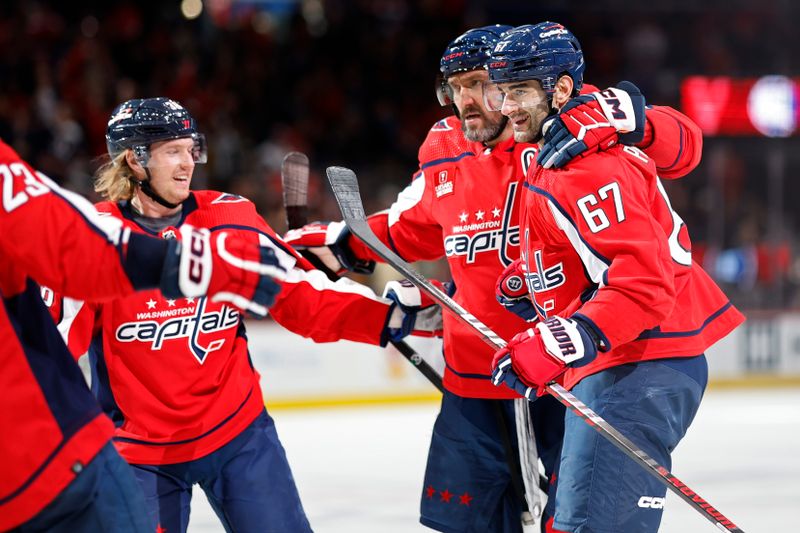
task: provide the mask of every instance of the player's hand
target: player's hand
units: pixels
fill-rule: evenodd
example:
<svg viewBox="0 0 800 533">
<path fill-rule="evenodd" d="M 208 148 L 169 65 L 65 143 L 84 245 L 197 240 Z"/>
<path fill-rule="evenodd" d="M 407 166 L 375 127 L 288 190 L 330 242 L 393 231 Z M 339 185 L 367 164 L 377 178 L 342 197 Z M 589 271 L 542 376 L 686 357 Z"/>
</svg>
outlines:
<svg viewBox="0 0 800 533">
<path fill-rule="evenodd" d="M 259 244 L 257 235 L 246 236 L 224 231 L 211 233 L 208 229 L 184 225 L 180 229 L 181 239 L 171 246 L 164 263 L 161 286 L 162 292 L 167 298 L 209 296 L 212 301 L 230 304 L 244 312 L 263 317 L 267 314 L 267 309 L 274 301 L 281 287 L 275 280 L 284 280 L 288 269 L 292 267 L 291 259 L 280 261 L 279 256 L 287 255 L 269 244 Z"/>
<path fill-rule="evenodd" d="M 336 274 L 341 274 L 347 271 L 366 274 L 371 274 L 376 266 L 374 261 L 360 259 L 355 256 L 348 242 L 351 234 L 345 223 L 341 222 L 314 222 L 297 229 L 289 230 L 284 237 L 284 241 L 297 250 L 307 250 L 315 255 L 327 269 Z"/>
<path fill-rule="evenodd" d="M 596 357 L 597 351 L 593 338 L 586 328 L 580 321 L 553 316 L 535 326 L 514 336 L 507 346 L 495 353 L 492 364 L 492 383 L 497 386 L 503 383 L 531 401 L 545 392 L 544 386 L 560 376 L 569 366 L 578 367 L 588 364 Z"/>
<path fill-rule="evenodd" d="M 525 281 L 525 265 L 520 257 L 505 268 L 497 280 L 495 291 L 497 301 L 504 307 L 511 312 L 530 322 L 537 319 L 538 315 L 529 294 Z"/>
<path fill-rule="evenodd" d="M 433 336 L 442 336 L 443 332 L 442 308 L 426 294 L 408 280 L 389 281 L 384 288 L 383 297 L 392 300 L 394 303 L 391 310 L 386 332 L 388 338 L 394 341 L 398 341 L 409 335 L 432 337 Z M 449 294 L 448 288 L 437 280 L 431 280 L 432 283 L 444 292 Z"/>
<path fill-rule="evenodd" d="M 645 131 L 645 100 L 639 89 L 632 82 L 622 81 L 615 87 L 571 99 L 557 114 L 548 118 L 543 125 L 543 145 L 537 157 L 538 163 L 545 168 L 560 168 L 572 160 L 609 148 L 619 142 L 628 145 L 634 145 L 642 141 Z"/>
</svg>

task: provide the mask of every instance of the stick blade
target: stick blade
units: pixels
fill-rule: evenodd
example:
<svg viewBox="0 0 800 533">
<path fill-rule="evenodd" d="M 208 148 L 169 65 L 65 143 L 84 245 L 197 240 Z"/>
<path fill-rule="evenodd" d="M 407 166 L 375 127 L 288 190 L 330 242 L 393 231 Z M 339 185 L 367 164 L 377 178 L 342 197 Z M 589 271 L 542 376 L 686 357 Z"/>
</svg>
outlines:
<svg viewBox="0 0 800 533">
<path fill-rule="evenodd" d="M 355 174 L 351 169 L 343 167 L 333 166 L 327 168 L 326 173 L 334 194 L 343 216 L 346 222 L 364 220 L 366 217 L 361 198 L 357 178 Z"/>
<path fill-rule="evenodd" d="M 283 198 L 287 216 L 287 224 L 289 229 L 295 229 L 304 226 L 307 222 L 307 197 L 309 174 L 309 159 L 305 154 L 298 152 L 290 152 L 283 158 L 281 169 L 281 176 L 283 192 Z"/>
<path fill-rule="evenodd" d="M 309 160 L 306 154 L 298 152 L 290 152 L 283 158 L 281 169 L 281 176 L 283 188 L 284 200 L 286 206 L 306 206 L 309 174 Z"/>
</svg>

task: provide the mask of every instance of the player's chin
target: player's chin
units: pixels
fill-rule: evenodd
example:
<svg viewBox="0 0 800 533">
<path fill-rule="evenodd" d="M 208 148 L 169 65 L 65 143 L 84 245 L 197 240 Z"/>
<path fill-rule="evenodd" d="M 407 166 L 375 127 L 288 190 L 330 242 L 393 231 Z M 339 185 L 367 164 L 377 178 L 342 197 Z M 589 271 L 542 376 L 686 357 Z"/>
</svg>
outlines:
<svg viewBox="0 0 800 533">
<path fill-rule="evenodd" d="M 189 197 L 190 193 L 189 184 L 187 183 L 186 185 L 173 189 L 171 196 L 170 202 L 176 204 L 182 203 L 184 201 Z"/>
<path fill-rule="evenodd" d="M 514 139 L 517 143 L 528 143 L 532 142 L 536 138 L 536 134 L 530 129 L 525 129 L 520 130 L 514 129 L 513 133 Z"/>
</svg>

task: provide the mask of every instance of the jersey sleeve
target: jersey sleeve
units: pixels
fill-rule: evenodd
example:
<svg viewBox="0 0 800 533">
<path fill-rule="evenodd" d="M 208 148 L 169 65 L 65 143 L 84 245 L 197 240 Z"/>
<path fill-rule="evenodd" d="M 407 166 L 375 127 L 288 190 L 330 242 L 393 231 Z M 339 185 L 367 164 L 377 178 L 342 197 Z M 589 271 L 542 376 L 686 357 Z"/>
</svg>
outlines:
<svg viewBox="0 0 800 533">
<path fill-rule="evenodd" d="M 387 323 L 390 309 L 390 301 L 377 296 L 367 287 L 344 277 L 332 283 L 320 270 L 305 270 L 298 267 L 289 271 L 286 279 L 281 281 L 282 289 L 270 311 L 271 316 L 285 328 L 304 337 L 310 338 L 317 342 L 331 342 L 341 340 L 348 340 L 383 346 L 387 340 L 384 336 L 384 330 Z"/>
<path fill-rule="evenodd" d="M 6 146 L 0 155 L 0 179 L 3 183 L 2 205 L 0 209 L 0 249 L 34 280 L 60 293 L 78 298 L 95 299 L 113 298 L 132 292 L 137 282 L 143 288 L 157 286 L 167 245 L 157 240 L 150 242 L 135 238 L 134 253 L 130 258 L 131 236 L 119 221 L 109 217 L 100 217 L 92 205 L 80 196 L 60 188 L 41 173 L 35 172 Z M 133 276 L 129 275 L 126 265 L 137 272 Z M 154 264 L 150 260 L 154 257 L 162 259 Z M 126 262 L 133 258 L 135 265 Z"/>
<path fill-rule="evenodd" d="M 368 216 L 368 223 L 378 239 L 405 260 L 411 262 L 422 260 L 436 260 L 444 255 L 441 227 L 433 216 L 431 209 L 431 190 L 424 170 L 410 185 L 400 192 L 396 200 L 388 210 Z M 380 257 L 354 236 L 350 240 L 351 247 L 358 258 L 382 261 Z"/>
<path fill-rule="evenodd" d="M 557 225 L 566 236 L 581 259 L 587 274 L 598 287 L 593 297 L 581 306 L 573 316 L 579 316 L 592 324 L 600 336 L 606 350 L 634 339 L 643 331 L 655 326 L 672 312 L 675 301 L 674 273 L 668 238 L 662 226 L 651 213 L 651 203 L 657 187 L 646 185 L 646 179 L 635 165 L 624 165 L 611 153 L 591 158 L 557 179 L 562 183 L 548 204 Z M 618 155 L 623 150 L 612 150 Z"/>
<path fill-rule="evenodd" d="M 467 155 L 474 155 L 478 149 L 482 149 L 480 143 L 472 143 L 464 137 L 459 119 L 453 115 L 437 122 L 431 127 L 425 140 L 420 146 L 418 153 L 419 168 L 413 175 L 411 184 L 401 191 L 396 200 L 389 210 L 374 214 L 368 217 L 368 222 L 376 236 L 402 258 L 410 262 L 421 260 L 436 260 L 444 255 L 442 228 L 433 215 L 432 202 L 434 191 L 432 168 L 449 161 L 455 161 Z M 349 243 L 355 254 L 360 259 L 383 261 L 378 256 L 353 236 Z"/>
<path fill-rule="evenodd" d="M 322 271 L 317 270 L 295 250 L 285 243 L 257 213 L 253 204 L 239 206 L 240 229 L 231 230 L 257 235 L 263 244 L 269 244 L 275 252 L 280 263 L 287 271 L 286 279 L 280 280 L 281 290 L 270 310 L 270 314 L 275 321 L 290 331 L 318 342 L 332 342 L 340 340 L 348 340 L 383 346 L 388 340 L 383 336 L 391 305 L 390 301 L 376 296 L 370 289 L 347 278 L 342 278 L 335 282 L 330 281 Z"/>
<path fill-rule="evenodd" d="M 662 106 L 652 106 L 646 110 L 646 124 L 645 139 L 638 146 L 655 162 L 659 177 L 667 179 L 675 179 L 684 176 L 693 170 L 700 162 L 703 144 L 702 131 L 691 119 L 673 108 Z"/>
</svg>

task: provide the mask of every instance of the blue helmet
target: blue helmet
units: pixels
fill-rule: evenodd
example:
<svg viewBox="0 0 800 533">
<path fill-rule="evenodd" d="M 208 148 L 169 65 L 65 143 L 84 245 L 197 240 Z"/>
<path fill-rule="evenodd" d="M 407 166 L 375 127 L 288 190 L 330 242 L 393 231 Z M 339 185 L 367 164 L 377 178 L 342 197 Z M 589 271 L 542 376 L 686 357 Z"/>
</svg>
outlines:
<svg viewBox="0 0 800 533">
<path fill-rule="evenodd" d="M 447 79 L 454 74 L 487 68 L 493 48 L 505 33 L 513 28 L 512 26 L 496 24 L 468 30 L 448 44 L 440 60 L 440 69 L 441 75 L 437 82 L 436 90 L 438 102 L 443 106 L 452 105 L 452 95 L 447 85 Z"/>
<path fill-rule="evenodd" d="M 485 68 L 494 47 L 504 33 L 512 29 L 512 26 L 497 24 L 468 30 L 448 44 L 440 60 L 440 70 L 443 78 L 447 78 L 457 73 Z"/>
<path fill-rule="evenodd" d="M 149 158 L 149 146 L 155 142 L 183 138 L 192 138 L 195 142 L 195 163 L 205 163 L 207 153 L 204 136 L 197 131 L 194 119 L 185 108 L 175 101 L 165 97 L 142 99 L 131 99 L 117 106 L 112 113 L 108 123 L 106 134 L 106 142 L 109 154 L 114 158 L 127 149 L 132 149 L 137 159 L 145 167 Z"/>
<path fill-rule="evenodd" d="M 544 22 L 533 25 L 520 26 L 507 33 L 497 42 L 488 65 L 490 80 L 497 83 L 530 80 L 538 80 L 547 94 L 551 95 L 560 76 L 566 73 L 573 79 L 575 91 L 579 91 L 583 83 L 584 60 L 580 45 L 576 37 L 561 24 L 552 22 Z"/>
</svg>

